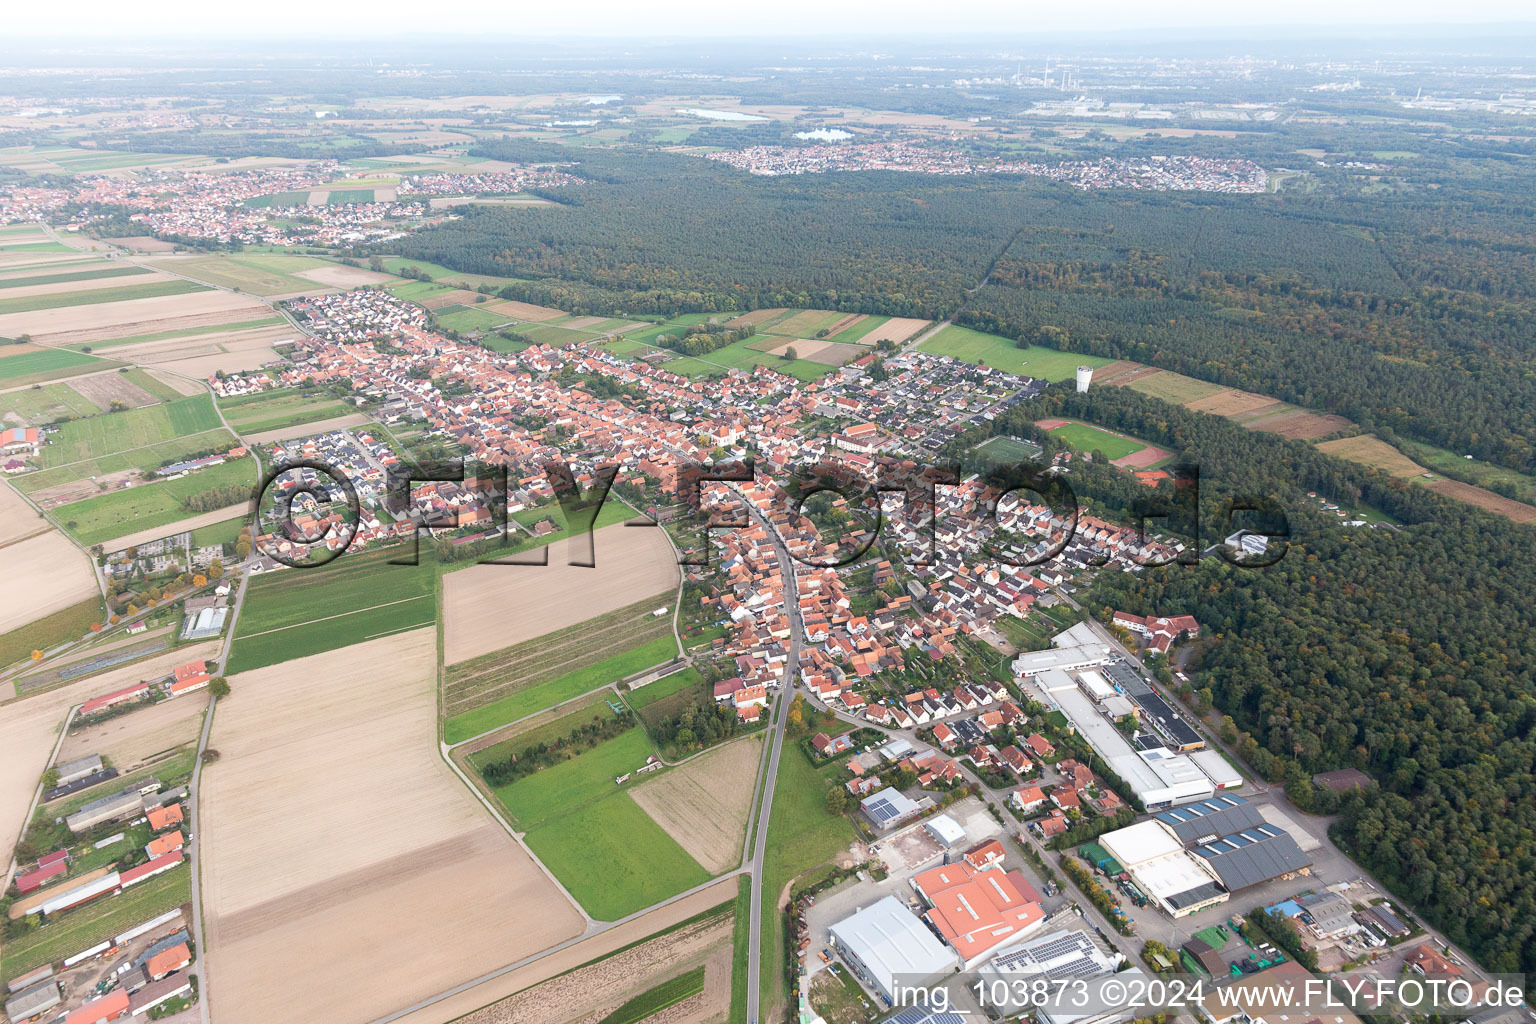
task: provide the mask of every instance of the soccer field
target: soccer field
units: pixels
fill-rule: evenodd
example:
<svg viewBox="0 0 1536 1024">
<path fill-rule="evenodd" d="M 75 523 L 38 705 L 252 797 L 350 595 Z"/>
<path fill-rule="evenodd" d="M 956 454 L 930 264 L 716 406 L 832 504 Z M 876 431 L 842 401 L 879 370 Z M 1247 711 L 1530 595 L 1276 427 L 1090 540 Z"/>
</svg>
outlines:
<svg viewBox="0 0 1536 1024">
<path fill-rule="evenodd" d="M 1142 451 L 1147 445 L 1074 420 L 1052 429 L 1051 433 L 1081 452 L 1099 452 L 1112 461 Z"/>
</svg>

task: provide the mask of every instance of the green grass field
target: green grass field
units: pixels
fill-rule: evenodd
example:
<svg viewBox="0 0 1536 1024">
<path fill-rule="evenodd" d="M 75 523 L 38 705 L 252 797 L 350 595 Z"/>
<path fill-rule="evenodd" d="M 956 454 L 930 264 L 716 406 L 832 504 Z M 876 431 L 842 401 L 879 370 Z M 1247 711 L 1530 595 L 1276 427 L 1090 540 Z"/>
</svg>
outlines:
<svg viewBox="0 0 1536 1024">
<path fill-rule="evenodd" d="M 508 323 L 510 318 L 503 313 L 471 306 L 455 306 L 434 312 L 434 319 L 444 329 L 465 333 L 481 331 Z"/>
<path fill-rule="evenodd" d="M 731 1009 L 727 1020 L 740 1021 L 746 1019 L 750 949 L 750 932 L 751 880 L 747 875 L 738 876 L 738 893 L 734 903 L 733 920 L 733 949 Z"/>
<path fill-rule="evenodd" d="M 12 414 L 28 426 L 48 424 L 66 416 L 73 417 L 93 416 L 103 411 L 94 403 L 65 383 L 44 385 L 38 388 L 17 390 L 0 394 L 0 414 L 10 423 Z"/>
<path fill-rule="evenodd" d="M 50 468 L 102 457 L 172 439 L 219 429 L 220 423 L 210 395 L 198 395 L 179 399 L 173 402 L 80 419 L 65 423 L 44 448 L 42 458 L 44 466 Z"/>
<path fill-rule="evenodd" d="M 975 451 L 991 465 L 1016 465 L 1023 463 L 1036 461 L 1040 455 L 1040 449 L 1020 439 L 1008 436 L 998 436 L 989 439 L 976 447 Z"/>
<path fill-rule="evenodd" d="M 754 337 L 739 341 L 699 357 L 681 356 L 661 364 L 662 368 L 674 373 L 695 378 L 721 377 L 731 369 L 749 370 L 757 366 L 766 366 L 804 382 L 819 380 L 834 370 L 833 366 L 802 359 L 788 360 L 752 349 L 751 344 L 762 339 Z"/>
<path fill-rule="evenodd" d="M 436 622 L 435 569 L 428 545 L 422 545 L 420 566 L 389 565 L 389 559 L 406 556 L 408 550 L 403 546 L 348 552 L 319 568 L 278 570 L 251 579 L 227 671 L 232 674 L 350 645 L 388 633 Z"/>
<path fill-rule="evenodd" d="M 837 768 L 821 774 L 797 746 L 790 746 L 781 756 L 770 819 L 764 873 L 762 946 L 764 962 L 760 980 L 764 1014 L 781 999 L 784 971 L 783 917 L 776 910 L 778 896 L 793 878 L 828 861 L 856 837 L 848 817 L 828 814 L 825 804 L 826 789 L 843 781 Z"/>
<path fill-rule="evenodd" d="M 303 291 L 318 291 L 326 286 L 292 275 L 305 271 L 334 265 L 327 261 L 307 256 L 286 256 L 255 253 L 251 254 L 218 254 L 164 262 L 156 265 L 208 283 L 263 296 Z"/>
<path fill-rule="evenodd" d="M 270 391 L 220 401 L 219 406 L 230 426 L 243 434 L 253 434 L 299 424 L 343 416 L 356 411 L 356 407 L 319 393 L 308 394 L 292 389 Z"/>
<path fill-rule="evenodd" d="M 212 546 L 216 544 L 232 546 L 236 543 L 241 528 L 249 522 L 243 511 L 227 520 L 196 528 L 191 533 L 191 542 L 194 547 Z"/>
<path fill-rule="evenodd" d="M 489 762 L 519 755 L 528 749 L 567 737 L 577 728 L 590 722 L 594 718 L 608 718 L 615 713 L 609 702 L 618 699 L 611 693 L 598 693 L 518 727 L 507 738 L 476 752 L 469 757 L 470 762 L 479 769 Z"/>
<path fill-rule="evenodd" d="M 135 266 L 102 266 L 94 269 L 68 271 L 54 274 L 44 274 L 16 277 L 0 278 L 0 290 L 34 285 L 62 283 L 139 275 L 151 273 L 148 269 Z"/>
<path fill-rule="evenodd" d="M 595 333 L 549 325 L 528 323 L 519 325 L 513 328 L 515 332 L 524 335 L 536 343 L 559 347 L 590 340 L 598 336 Z"/>
<path fill-rule="evenodd" d="M 962 361 L 990 366 L 1012 373 L 1053 381 L 1072 379 L 1079 364 L 1096 367 L 1108 364 L 1108 359 L 1071 353 L 1035 346 L 1020 348 L 1012 340 L 951 324 L 918 346 L 923 351 L 941 355 L 949 355 Z"/>
<path fill-rule="evenodd" d="M 21 938 L 7 941 L 0 953 L 0 973 L 10 977 L 62 959 L 190 901 L 191 897 L 190 869 L 183 865 L 117 895 L 68 913 Z"/>
<path fill-rule="evenodd" d="M 116 364 L 94 357 L 63 350 L 54 349 L 45 351 L 27 352 L 0 358 L 0 382 L 7 386 L 20 385 L 51 376 L 69 375 L 59 371 L 72 371 L 78 368 L 92 368 L 104 369 Z"/>
<path fill-rule="evenodd" d="M 60 643 L 80 639 L 88 632 L 92 623 L 103 621 L 104 607 L 100 597 L 93 597 L 0 635 L 0 666 L 5 666 L 29 657 L 33 650 L 46 650 Z"/>
<path fill-rule="evenodd" d="M 589 914 L 600 920 L 615 920 L 706 881 L 711 876 L 631 799 L 626 788 L 615 785 L 615 778 L 642 766 L 653 751 L 646 733 L 637 726 L 579 755 L 493 791 L 526 833 L 527 845 L 561 881 Z"/>
<path fill-rule="evenodd" d="M 1076 450 L 1084 452 L 1100 452 L 1111 461 L 1143 450 L 1146 445 L 1108 432 L 1099 428 L 1073 420 L 1050 431 L 1052 435 L 1060 438 Z"/>
<path fill-rule="evenodd" d="M 52 514 L 69 534 L 85 546 L 109 541 L 126 534 L 161 526 L 168 526 L 197 513 L 188 511 L 181 503 L 186 499 L 217 487 L 240 486 L 254 489 L 256 472 L 251 458 L 242 458 L 201 470 L 178 479 L 155 482 L 103 494 L 54 509 Z"/>
<path fill-rule="evenodd" d="M 373 188 L 350 188 L 348 189 L 336 189 L 329 192 L 326 200 L 327 204 L 370 203 L 374 201 L 375 194 Z"/>
<path fill-rule="evenodd" d="M 243 201 L 247 208 L 260 209 L 279 207 L 291 207 L 308 205 L 309 190 L 292 191 L 250 198 Z"/>
<path fill-rule="evenodd" d="M 142 448 L 127 450 L 106 456 L 25 475 L 11 481 L 20 491 L 30 494 L 49 487 L 137 467 L 147 473 L 170 461 L 177 461 L 188 455 L 213 449 L 227 449 L 237 445 L 237 439 L 221 426 L 219 429 L 165 441 Z"/>
<path fill-rule="evenodd" d="M 625 698 L 631 707 L 638 709 L 648 706 L 702 682 L 703 678 L 695 668 L 690 667 L 650 683 L 636 690 L 625 693 Z"/>
<path fill-rule="evenodd" d="M 454 744 L 573 698 L 667 660 L 676 654 L 676 644 L 670 633 L 589 666 L 571 671 L 556 678 L 515 692 L 490 704 L 449 718 L 445 724 L 445 743 Z"/>
<path fill-rule="evenodd" d="M 171 403 L 179 401 L 186 397 L 180 392 L 159 380 L 140 367 L 130 367 L 122 373 L 123 378 L 133 383 L 153 395 L 160 401 L 166 403 Z"/>
<path fill-rule="evenodd" d="M 169 280 L 139 284 L 131 284 L 120 287 L 27 296 L 0 300 L 0 314 L 7 314 L 148 298 L 170 296 L 206 290 L 202 285 L 182 280 Z"/>
<path fill-rule="evenodd" d="M 856 343 L 878 327 L 882 326 L 890 320 L 889 316 L 870 315 L 839 332 L 829 336 L 826 340 L 841 343 Z"/>
</svg>

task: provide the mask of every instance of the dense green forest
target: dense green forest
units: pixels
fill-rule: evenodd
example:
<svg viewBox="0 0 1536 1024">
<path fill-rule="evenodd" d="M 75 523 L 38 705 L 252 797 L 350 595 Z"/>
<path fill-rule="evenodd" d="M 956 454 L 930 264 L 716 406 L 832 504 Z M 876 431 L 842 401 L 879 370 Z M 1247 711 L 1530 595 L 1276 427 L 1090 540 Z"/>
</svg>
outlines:
<svg viewBox="0 0 1536 1024">
<path fill-rule="evenodd" d="M 461 218 L 392 244 L 408 257 L 443 263 L 461 270 L 528 279 L 505 290 L 505 295 L 584 313 L 671 313 L 797 306 L 930 318 L 945 315 L 983 278 L 992 259 L 1006 247 L 1018 225 L 1042 216 L 1057 202 L 1057 188 L 997 178 L 944 178 L 898 173 L 764 178 L 696 158 L 663 153 L 599 152 L 582 153 L 575 171 L 590 183 L 561 191 L 559 208 L 469 207 Z M 560 147 L 486 141 L 477 152 L 497 159 L 572 159 L 575 154 Z"/>
<path fill-rule="evenodd" d="M 1144 614 L 1193 614 L 1208 638 L 1197 678 L 1240 731 L 1238 752 L 1306 809 L 1340 814 L 1333 830 L 1338 842 L 1387 885 L 1493 970 L 1536 974 L 1536 725 L 1536 551 L 1530 528 L 1459 506 L 1421 488 L 1325 455 L 1307 444 L 1249 431 L 1218 417 L 1187 411 L 1122 388 L 1100 388 L 1083 395 L 1055 387 L 966 439 L 990 432 L 1036 435 L 1050 448 L 1054 439 L 1031 426 L 1041 416 L 1083 417 L 1181 452 L 1201 467 L 1201 502 L 1217 507 L 1231 494 L 1260 491 L 1278 498 L 1292 524 L 1291 550 L 1276 564 L 1263 569 L 1241 569 L 1214 557 L 1139 573 L 1105 573 L 1096 581 L 1089 603 Z M 1107 510 L 1129 508 L 1142 486 L 1112 467 L 1075 465 L 1069 480 L 1077 493 Z M 1309 511 L 1308 490 L 1374 504 L 1403 522 L 1401 529 L 1348 529 Z M 1311 785 L 1314 772 L 1358 766 L 1380 785 L 1342 798 Z"/>
<path fill-rule="evenodd" d="M 1383 429 L 1521 471 L 1536 471 L 1536 373 L 1532 372 L 1532 339 L 1536 337 L 1536 204 L 1481 202 L 1471 195 L 1385 202 L 1297 197 L 1196 197 L 1163 195 L 1102 199 L 1097 223 L 1061 218 L 1023 230 L 958 319 L 969 326 L 1068 350 L 1140 361 L 1347 417 L 1370 429 Z"/>
</svg>

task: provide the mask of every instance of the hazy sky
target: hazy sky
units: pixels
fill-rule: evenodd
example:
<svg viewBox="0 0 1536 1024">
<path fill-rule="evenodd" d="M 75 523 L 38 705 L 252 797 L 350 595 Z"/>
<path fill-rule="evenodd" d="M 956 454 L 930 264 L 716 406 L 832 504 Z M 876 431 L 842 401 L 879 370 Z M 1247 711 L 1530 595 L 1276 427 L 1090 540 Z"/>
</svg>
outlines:
<svg viewBox="0 0 1536 1024">
<path fill-rule="evenodd" d="M 416 0 L 374 0 L 365 4 L 312 3 L 305 0 L 263 0 L 259 3 L 218 4 L 200 0 L 149 0 L 137 4 L 114 0 L 76 0 L 71 4 L 21 3 L 11 5 L 5 17 L 7 33 L 54 36 L 239 35 L 301 39 L 325 32 L 347 37 L 433 32 L 460 34 L 782 36 L 910 33 L 1017 34 L 1106 31 L 1154 28 L 1208 30 L 1226 27 L 1356 25 L 1399 26 L 1428 23 L 1532 22 L 1531 0 L 1477 0 L 1469 4 L 1447 4 L 1439 0 L 1292 0 L 1282 3 L 1236 3 L 1231 0 L 1185 0 L 1169 4 L 1112 0 L 1078 3 L 978 0 L 771 0 L 757 3 L 726 0 L 468 0 L 424 4 Z"/>
</svg>

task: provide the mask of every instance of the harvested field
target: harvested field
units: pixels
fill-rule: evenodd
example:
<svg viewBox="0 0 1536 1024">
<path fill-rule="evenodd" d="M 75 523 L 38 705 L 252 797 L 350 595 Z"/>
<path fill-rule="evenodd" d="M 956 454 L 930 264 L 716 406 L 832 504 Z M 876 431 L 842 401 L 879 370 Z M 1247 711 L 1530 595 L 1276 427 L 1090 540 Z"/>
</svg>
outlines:
<svg viewBox="0 0 1536 1024">
<path fill-rule="evenodd" d="M 574 1024 L 578 1021 L 595 1023 L 634 996 L 701 965 L 705 966 L 705 991 L 645 1020 L 671 1024 L 722 1019 L 730 1004 L 733 914 L 724 913 L 638 944 L 611 957 L 520 991 L 515 995 L 456 1020 L 454 1024 Z"/>
<path fill-rule="evenodd" d="M 348 289 L 371 285 L 390 283 L 398 280 L 391 275 L 343 265 L 336 265 L 301 271 L 294 275 L 325 286 Z"/>
<path fill-rule="evenodd" d="M 138 252 L 170 252 L 176 249 L 176 243 L 167 241 L 151 236 L 123 236 L 104 240 L 127 249 Z"/>
<path fill-rule="evenodd" d="M 823 329 L 829 328 L 843 319 L 845 315 L 832 310 L 816 309 L 807 309 L 796 313 L 792 316 L 772 325 L 773 333 L 791 336 L 810 336 Z"/>
<path fill-rule="evenodd" d="M 475 305 L 482 296 L 474 291 L 465 289 L 453 289 L 445 291 L 441 291 L 421 300 L 422 305 L 429 309 L 436 310 L 449 306 L 460 305 Z"/>
<path fill-rule="evenodd" d="M 1199 380 L 1168 371 L 1162 371 L 1157 373 L 1140 377 L 1129 385 L 1134 390 L 1173 404 L 1181 405 L 1207 398 L 1227 390 L 1223 386 Z"/>
<path fill-rule="evenodd" d="M 118 373 L 85 375 L 75 379 L 71 385 L 74 390 L 105 411 L 113 401 L 120 401 L 132 409 L 157 404 L 156 397 L 128 379 L 126 375 Z"/>
<path fill-rule="evenodd" d="M 3 549 L 6 583 L 0 590 L 0 633 L 10 632 L 34 620 L 79 603 L 98 594 L 95 573 L 87 556 L 59 532 L 52 530 L 11 544 Z M 22 521 L 28 526 L 35 521 L 29 516 Z"/>
<path fill-rule="evenodd" d="M 201 381 L 188 378 L 171 370 L 150 369 L 145 371 L 152 377 L 184 396 L 189 396 L 204 393 L 208 390 Z"/>
<path fill-rule="evenodd" d="M 1278 403 L 1271 397 L 1228 388 L 1202 398 L 1186 403 L 1186 407 L 1192 410 L 1229 418 L 1234 418 Z"/>
<path fill-rule="evenodd" d="M 1137 381 L 1151 377 L 1165 372 L 1156 367 L 1144 366 L 1139 367 L 1117 375 L 1117 379 L 1099 381 L 1103 383 L 1107 383 L 1117 386 L 1128 386 Z M 1116 361 L 1115 366 L 1129 361 Z M 1095 379 L 1099 376 L 1096 370 Z"/>
<path fill-rule="evenodd" d="M 103 336 L 139 335 L 150 330 L 161 330 L 165 321 L 178 321 L 194 316 L 208 316 L 239 312 L 242 320 L 259 311 L 266 312 L 267 306 L 249 296 L 223 292 L 185 292 L 180 295 L 163 295 L 153 298 L 129 299 L 119 302 L 92 302 L 91 306 L 62 306 L 0 316 L 0 336 L 32 335 L 36 340 L 55 343 L 81 332 L 104 332 Z"/>
<path fill-rule="evenodd" d="M 883 340 L 888 340 L 899 345 L 909 340 L 930 325 L 932 321 L 914 318 L 901 318 L 893 317 L 879 327 L 859 339 L 861 345 L 873 346 Z"/>
<path fill-rule="evenodd" d="M 46 280 L 20 286 L 6 288 L 0 294 L 7 300 L 66 293 L 94 291 L 115 288 L 132 288 L 151 283 L 164 283 L 175 279 L 159 274 L 137 276 L 117 276 L 79 280 Z M 68 278 L 75 275 L 61 274 L 56 276 Z"/>
<path fill-rule="evenodd" d="M 786 342 L 781 342 L 761 351 L 773 356 L 782 356 L 790 348 L 795 348 L 796 358 L 830 366 L 840 366 L 851 360 L 867 354 L 867 350 L 862 346 L 838 343 L 822 340 L 798 339 Z"/>
<path fill-rule="evenodd" d="M 1118 360 L 1094 371 L 1094 383 L 1117 383 L 1116 378 L 1144 368 L 1143 364 L 1128 360 Z"/>
<path fill-rule="evenodd" d="M 617 966 L 615 973 L 626 993 L 621 1000 L 635 994 L 635 988 L 623 981 L 665 955 L 669 945 L 680 941 L 687 929 L 680 929 L 639 946 L 648 937 L 736 898 L 738 883 L 734 875 L 692 895 L 513 970 L 501 974 L 400 1018 L 398 1024 L 441 1024 L 450 1020 L 457 1024 L 513 1024 L 521 1021 L 522 1007 L 506 997 L 527 993 L 539 984 L 557 976 L 569 977 L 576 968 L 623 950 L 619 955 L 592 965 L 593 969 Z M 637 954 L 633 964 L 627 958 L 631 952 Z"/>
<path fill-rule="evenodd" d="M 30 332 L 37 341 L 55 345 L 81 344 L 112 337 L 124 337 L 164 330 L 252 319 L 258 314 L 270 316 L 270 308 L 252 297 L 219 291 L 204 291 L 165 296 L 0 315 L 0 337 Z"/>
<path fill-rule="evenodd" d="M 712 875 L 733 869 L 741 863 L 742 849 L 761 753 L 761 736 L 754 736 L 722 745 L 653 780 L 646 781 L 631 791 L 633 800 Z"/>
<path fill-rule="evenodd" d="M 518 644 L 629 605 L 640 595 L 668 593 L 659 603 L 670 605 L 679 572 L 675 554 L 662 529 L 628 527 L 618 524 L 593 532 L 596 569 L 563 564 L 560 546 L 552 547 L 549 566 L 476 566 L 446 574 L 443 581 L 444 663 L 452 665 Z"/>
<path fill-rule="evenodd" d="M 4 548 L 24 538 L 32 537 L 53 529 L 9 484 L 0 484 L 0 548 Z"/>
<path fill-rule="evenodd" d="M 311 436 L 335 430 L 359 425 L 370 422 L 371 417 L 365 413 L 354 413 L 346 415 L 307 423 L 297 424 L 249 435 L 242 435 L 246 443 L 259 444 L 299 437 Z"/>
<path fill-rule="evenodd" d="M 294 339 L 299 333 L 290 327 L 260 327 L 230 332 L 217 332 L 161 341 L 126 345 L 111 350 L 113 356 L 155 366 L 190 378 L 203 379 L 222 369 L 226 373 L 257 368 L 280 358 L 271 345 Z"/>
<path fill-rule="evenodd" d="M 483 308 L 518 319 L 543 322 L 567 315 L 565 311 L 514 300 L 495 300 L 483 304 Z"/>
<path fill-rule="evenodd" d="M 201 729 L 202 716 L 208 705 L 206 691 L 167 700 L 71 733 L 63 742 L 57 760 L 62 762 L 96 753 L 109 760 L 125 775 L 158 762 L 196 743 Z"/>
<path fill-rule="evenodd" d="M 1248 429 L 1274 433 L 1287 438 L 1302 440 L 1310 440 L 1326 436 L 1353 427 L 1352 421 L 1337 415 L 1315 413 L 1303 410 L 1295 410 L 1251 419 L 1241 422 Z"/>
<path fill-rule="evenodd" d="M 789 311 L 785 308 L 780 307 L 752 311 L 725 321 L 724 327 L 733 328 L 750 325 L 756 326 Z"/>
<path fill-rule="evenodd" d="M 61 730 L 69 708 L 88 699 L 140 681 L 169 674 L 175 666 L 195 659 L 217 657 L 218 643 L 208 643 L 182 647 L 148 660 L 118 668 L 5 705 L 0 717 L 0 840 L 8 850 L 19 837 L 23 819 Z"/>
<path fill-rule="evenodd" d="M 602 316 L 586 316 L 574 318 L 559 326 L 575 330 L 587 330 L 607 322 L 609 318 Z"/>
<path fill-rule="evenodd" d="M 211 970 L 219 976 L 210 1007 L 222 1022 L 258 1024 L 270 1020 L 270 979 L 283 977 L 284 999 L 306 1007 L 307 1018 L 343 1024 L 367 1021 L 580 934 L 584 921 L 518 844 L 490 817 L 435 752 L 435 644 L 432 630 L 420 630 L 238 675 L 230 681 L 238 697 L 219 709 L 211 741 L 224 757 L 203 776 L 201 838 Z M 384 963 L 411 965 L 409 970 L 380 971 Z"/>
<path fill-rule="evenodd" d="M 1366 434 L 1322 443 L 1317 446 L 1321 451 L 1372 468 L 1381 469 L 1393 476 L 1406 479 L 1424 474 L 1426 470 L 1392 446 L 1372 435 Z"/>
<path fill-rule="evenodd" d="M 1485 489 L 1448 478 L 1442 477 L 1432 481 L 1423 481 L 1424 486 L 1450 498 L 1500 515 L 1519 523 L 1536 523 L 1536 507 L 1507 498 Z"/>
</svg>

